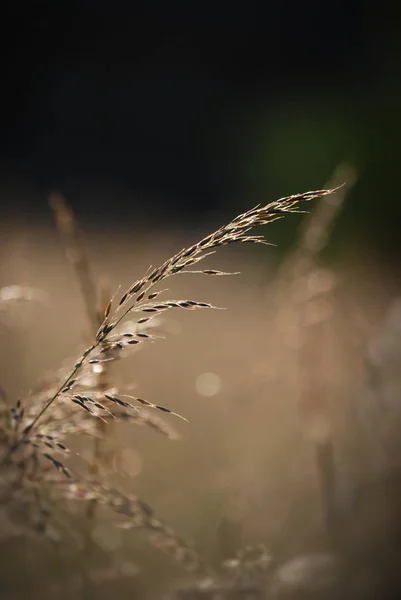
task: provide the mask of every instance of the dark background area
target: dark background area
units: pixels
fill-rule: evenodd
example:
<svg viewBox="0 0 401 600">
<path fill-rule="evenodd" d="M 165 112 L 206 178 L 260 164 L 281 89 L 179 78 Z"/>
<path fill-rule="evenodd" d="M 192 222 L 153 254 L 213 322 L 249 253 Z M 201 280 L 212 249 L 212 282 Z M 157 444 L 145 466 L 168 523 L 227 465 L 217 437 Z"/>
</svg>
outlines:
<svg viewBox="0 0 401 600">
<path fill-rule="evenodd" d="M 0 149 L 0 188 L 3 213 L 46 214 L 48 191 L 57 189 L 67 197 L 84 220 L 116 222 L 150 214 L 157 220 L 186 221 L 218 210 L 230 215 L 253 204 L 324 185 L 340 162 L 352 163 L 360 177 L 343 216 L 343 236 L 369 240 L 378 251 L 394 256 L 400 249 L 398 230 L 401 213 L 399 182 L 401 122 L 400 33 L 400 10 L 395 3 L 335 2 L 198 3 L 158 2 L 101 2 L 74 0 L 67 2 L 6 2 L 2 9 L 2 97 Z"/>
</svg>

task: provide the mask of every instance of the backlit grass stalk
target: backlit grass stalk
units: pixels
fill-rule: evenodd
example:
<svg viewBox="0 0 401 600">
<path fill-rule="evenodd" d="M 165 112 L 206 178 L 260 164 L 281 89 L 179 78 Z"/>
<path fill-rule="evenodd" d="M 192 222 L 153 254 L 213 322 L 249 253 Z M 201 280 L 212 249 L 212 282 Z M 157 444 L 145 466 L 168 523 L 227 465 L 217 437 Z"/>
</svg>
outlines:
<svg viewBox="0 0 401 600">
<path fill-rule="evenodd" d="M 49 198 L 49 205 L 53 211 L 57 228 L 65 247 L 66 255 L 68 261 L 73 268 L 80 288 L 91 330 L 98 328 L 97 299 L 97 292 L 90 267 L 79 232 L 77 222 L 74 214 L 72 210 L 61 195 L 57 193 L 52 193 Z"/>
<path fill-rule="evenodd" d="M 123 334 L 114 336 L 118 326 L 128 314 L 143 313 L 136 323 L 141 324 L 155 316 L 173 308 L 182 308 L 189 310 L 214 307 L 209 303 L 190 300 L 158 301 L 157 296 L 162 292 L 153 290 L 158 284 L 179 273 L 195 272 L 188 268 L 195 266 L 206 257 L 214 253 L 217 248 L 234 243 L 266 244 L 262 236 L 251 235 L 251 231 L 254 227 L 264 225 L 282 218 L 291 213 L 299 212 L 299 206 L 302 202 L 330 194 L 335 190 L 317 190 L 286 197 L 264 206 L 258 206 L 238 216 L 228 223 L 188 248 L 184 248 L 155 269 L 150 268 L 144 277 L 134 282 L 117 303 L 112 299 L 106 307 L 103 321 L 92 343 L 79 358 L 61 385 L 33 420 L 25 429 L 20 439 L 9 452 L 12 453 L 26 437 L 30 435 L 43 415 L 62 394 L 68 398 L 84 365 L 102 361 L 102 352 L 112 350 L 118 352 L 132 342 L 138 343 L 145 340 L 126 340 Z M 154 404 L 139 398 L 133 399 L 146 406 L 168 412 L 173 412 L 166 407 Z M 205 269 L 197 272 L 207 275 L 216 276 L 226 274 L 218 270 Z M 117 400 L 106 396 L 113 401 Z"/>
<path fill-rule="evenodd" d="M 53 210 L 57 227 L 65 247 L 67 259 L 73 268 L 80 287 L 81 293 L 85 306 L 91 333 L 95 334 L 103 319 L 105 307 L 108 301 L 109 293 L 105 301 L 105 296 L 108 290 L 103 287 L 101 291 L 99 302 L 97 300 L 98 295 L 89 262 L 85 253 L 83 244 L 79 234 L 77 221 L 73 211 L 67 204 L 62 196 L 58 194 L 52 194 L 49 199 L 49 204 Z M 99 473 L 99 468 L 104 459 L 104 433 L 106 422 L 97 418 L 96 427 L 97 434 L 94 440 L 93 455 L 89 465 L 89 472 L 92 477 L 97 477 Z M 96 514 L 97 500 L 94 498 L 89 500 L 86 509 L 86 530 L 84 534 L 84 556 L 93 556 L 93 544 L 92 537 Z M 99 368 L 96 374 L 97 388 L 100 393 L 106 393 L 110 387 L 108 362 L 98 365 L 93 365 Z M 90 589 L 90 578 L 86 569 L 83 569 L 83 597 L 88 596 Z"/>
<path fill-rule="evenodd" d="M 335 188 L 335 193 L 322 199 L 302 224 L 295 248 L 283 262 L 276 277 L 276 289 L 275 300 L 277 310 L 282 310 L 284 306 L 290 309 L 286 314 L 293 319 L 292 333 L 296 332 L 296 350 L 295 354 L 297 375 L 296 388 L 298 396 L 297 406 L 301 420 L 307 436 L 313 445 L 315 453 L 317 475 L 323 515 L 323 526 L 330 544 L 335 536 L 336 473 L 334 458 L 334 449 L 330 421 L 327 411 L 327 389 L 325 377 L 326 369 L 325 361 L 332 319 L 335 276 L 330 270 L 321 268 L 320 255 L 329 242 L 332 229 L 348 194 L 356 179 L 356 173 L 350 165 L 339 165 L 327 186 Z M 347 185 L 337 187 L 343 180 L 347 180 Z M 278 332 L 280 338 L 283 332 Z"/>
</svg>

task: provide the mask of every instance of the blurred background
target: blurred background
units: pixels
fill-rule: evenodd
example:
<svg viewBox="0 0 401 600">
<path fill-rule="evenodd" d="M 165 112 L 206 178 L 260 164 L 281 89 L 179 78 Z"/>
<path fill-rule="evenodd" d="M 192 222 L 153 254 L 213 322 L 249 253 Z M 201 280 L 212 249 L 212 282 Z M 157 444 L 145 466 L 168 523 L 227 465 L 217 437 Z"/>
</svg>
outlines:
<svg viewBox="0 0 401 600">
<path fill-rule="evenodd" d="M 46 214 L 46 196 L 49 190 L 59 189 L 89 223 L 147 219 L 152 205 L 152 220 L 178 222 L 207 217 L 210 211 L 220 210 L 229 215 L 250 204 L 321 186 L 339 162 L 353 162 L 361 178 L 344 215 L 343 240 L 358 235 L 389 256 L 395 248 L 400 207 L 397 185 L 400 129 L 399 8 L 395 2 L 370 9 L 364 2 L 272 2 L 236 6 L 221 2 L 201 6 L 177 2 L 98 3 L 76 0 L 66 3 L 36 2 L 4 3 L 5 31 L 2 40 L 2 98 L 0 162 L 1 199 L 8 212 L 23 210 L 33 216 Z"/>
<path fill-rule="evenodd" d="M 370 528 L 372 514 L 381 514 L 397 532 L 398 514 L 389 510 L 388 496 L 401 500 L 401 492 L 383 492 L 382 480 L 399 468 L 401 310 L 400 239 L 401 197 L 398 187 L 401 153 L 400 11 L 396 2 L 373 7 L 364 1 L 260 3 L 99 2 L 73 0 L 66 2 L 5 2 L 1 60 L 2 108 L 0 115 L 0 287 L 28 286 L 45 292 L 45 303 L 0 304 L 0 385 L 12 400 L 25 394 L 40 376 L 59 367 L 66 358 L 76 356 L 88 330 L 82 298 L 48 204 L 49 194 L 60 193 L 74 210 L 95 280 L 106 277 L 112 290 L 128 286 L 147 270 L 249 208 L 291 194 L 347 181 L 335 209 L 319 214 L 316 202 L 307 206 L 313 218 L 293 216 L 262 231 L 277 248 L 226 248 L 209 263 L 211 267 L 243 272 L 235 278 L 178 278 L 172 285 L 171 298 L 192 297 L 227 307 L 225 312 L 174 315 L 159 325 L 167 338 L 116 365 L 115 380 L 140 389 L 139 393 L 188 417 L 191 424 L 174 423 L 183 439 L 173 443 L 151 431 L 123 424 L 116 427 L 112 481 L 150 503 L 185 538 L 194 540 L 207 562 L 215 566 L 245 545 L 263 543 L 279 562 L 306 552 L 330 551 L 331 503 L 344 515 L 339 552 L 359 557 L 363 547 L 376 546 L 384 526 L 382 518 Z M 121 597 L 158 598 L 187 577 L 134 532 L 124 537 L 106 518 L 93 538 L 106 557 L 93 570 L 93 586 L 99 599 L 118 589 Z M 16 541 L 2 574 L 4 597 L 53 597 L 63 580 L 66 599 L 80 590 L 71 559 L 49 557 L 49 548 Z M 367 480 L 376 482 L 364 509 L 366 521 L 348 530 L 357 491 Z M 336 485 L 331 482 L 334 454 Z M 362 576 L 361 590 L 372 584 Z M 26 577 L 18 579 L 22 560 Z"/>
</svg>

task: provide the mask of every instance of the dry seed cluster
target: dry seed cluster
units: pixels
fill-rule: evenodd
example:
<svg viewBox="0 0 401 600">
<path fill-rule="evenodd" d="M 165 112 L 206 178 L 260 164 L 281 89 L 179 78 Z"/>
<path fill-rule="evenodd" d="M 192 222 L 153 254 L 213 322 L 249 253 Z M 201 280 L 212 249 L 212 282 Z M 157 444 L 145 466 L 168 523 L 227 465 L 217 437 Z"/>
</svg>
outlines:
<svg viewBox="0 0 401 600">
<path fill-rule="evenodd" d="M 232 221 L 188 248 L 184 248 L 175 255 L 158 267 L 149 270 L 142 279 L 137 280 L 123 295 L 112 314 L 113 299 L 107 304 L 103 322 L 99 328 L 94 342 L 81 356 L 61 387 L 42 409 L 31 424 L 32 428 L 68 385 L 72 389 L 71 381 L 75 381 L 83 366 L 90 360 L 97 360 L 104 347 L 105 340 L 109 344 L 109 336 L 129 313 L 138 312 L 158 314 L 171 308 L 183 308 L 189 310 L 200 308 L 215 308 L 208 303 L 191 300 L 182 300 L 158 303 L 148 302 L 155 298 L 153 289 L 158 283 L 178 273 L 183 273 L 190 266 L 194 265 L 214 253 L 216 248 L 233 243 L 246 243 L 267 244 L 262 236 L 248 235 L 254 227 L 264 225 L 282 218 L 289 213 L 298 212 L 298 206 L 301 202 L 332 193 L 333 190 L 318 190 L 290 196 L 271 203 L 265 206 L 258 206 L 236 217 Z M 119 339 L 116 343 L 111 340 L 109 350 L 124 350 L 124 345 Z M 200 273 L 216 275 L 225 273 L 207 269 Z M 159 408 L 156 404 L 148 403 L 148 407 Z"/>
<path fill-rule="evenodd" d="M 157 338 L 146 331 L 155 317 L 173 308 L 188 310 L 216 308 L 211 303 L 189 299 L 159 301 L 160 294 L 167 290 L 155 290 L 154 287 L 173 275 L 191 273 L 222 277 L 231 273 L 211 269 L 193 270 L 190 269 L 215 252 L 217 248 L 234 243 L 266 244 L 263 237 L 249 234 L 254 227 L 267 224 L 297 210 L 299 203 L 329 194 L 334 190 L 320 190 L 283 198 L 265 206 L 258 206 L 238 216 L 230 222 L 188 248 L 184 248 L 157 268 L 149 269 L 145 276 L 132 284 L 119 301 L 110 300 L 105 309 L 103 319 L 92 344 L 87 348 L 69 371 L 62 370 L 50 384 L 36 394 L 37 401 L 24 410 L 20 401 L 8 412 L 9 418 L 1 421 L 0 441 L 4 451 L 3 465 L 14 467 L 12 494 L 26 500 L 25 489 L 29 484 L 38 489 L 38 484 L 60 484 L 63 477 L 67 484 L 64 488 L 72 497 L 98 501 L 129 517 L 128 527 L 142 527 L 151 532 L 153 538 L 161 547 L 172 550 L 177 559 L 189 563 L 199 563 L 195 552 L 182 542 L 178 536 L 158 519 L 150 508 L 135 497 L 128 497 L 90 482 L 82 494 L 83 479 L 78 477 L 70 484 L 71 472 L 54 453 L 68 453 L 67 446 L 63 443 L 65 436 L 84 431 L 94 432 L 88 415 L 102 419 L 119 418 L 150 426 L 169 437 L 175 437 L 167 425 L 136 405 L 179 416 L 166 407 L 143 399 L 105 390 L 85 382 L 92 374 L 93 368 L 120 357 L 128 349 L 146 341 L 152 341 Z M 129 315 L 138 314 L 135 333 L 127 331 L 119 332 L 120 323 Z M 51 478 L 46 463 L 57 474 Z M 71 236 L 71 231 L 66 220 L 65 233 Z M 42 507 L 41 498 L 37 497 L 39 509 L 47 513 Z M 71 411 L 72 404 L 83 410 Z M 85 260 L 79 262 L 83 271 Z"/>
</svg>

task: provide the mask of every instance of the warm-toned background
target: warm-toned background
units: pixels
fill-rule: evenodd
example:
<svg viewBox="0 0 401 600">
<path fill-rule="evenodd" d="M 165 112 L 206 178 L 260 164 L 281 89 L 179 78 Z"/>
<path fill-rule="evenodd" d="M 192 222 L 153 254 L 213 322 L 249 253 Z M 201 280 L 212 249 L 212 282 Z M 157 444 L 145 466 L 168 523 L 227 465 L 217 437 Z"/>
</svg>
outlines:
<svg viewBox="0 0 401 600">
<path fill-rule="evenodd" d="M 401 215 L 399 189 L 401 81 L 398 70 L 399 40 L 398 13 L 370 11 L 361 3 L 271 3 L 262 11 L 222 4 L 209 9 L 152 2 L 139 8 L 76 1 L 64 6 L 46 2 L 9 4 L 9 34 L 3 68 L 6 107 L 1 114 L 0 177 L 0 286 L 29 285 L 47 292 L 47 302 L 0 307 L 0 385 L 13 400 L 28 391 L 39 376 L 78 354 L 87 326 L 79 288 L 46 204 L 50 191 L 61 191 L 77 215 L 95 277 L 107 276 L 113 289 L 126 287 L 147 270 L 249 207 L 289 194 L 324 186 L 340 164 L 353 183 L 318 266 L 329 270 L 336 283 L 324 298 L 322 330 L 312 323 L 299 328 L 296 297 L 280 296 L 280 263 L 296 247 L 303 216 L 293 216 L 262 231 L 278 248 L 227 248 L 209 262 L 213 267 L 243 272 L 232 279 L 191 277 L 172 280 L 171 298 L 191 297 L 227 307 L 225 312 L 171 313 L 160 326 L 166 336 L 114 367 L 116 381 L 135 385 L 141 395 L 187 416 L 189 424 L 168 419 L 179 431 L 182 440 L 172 442 L 145 428 L 119 424 L 111 434 L 117 446 L 112 482 L 139 495 L 185 538 L 194 540 L 208 562 L 216 564 L 241 545 L 262 542 L 280 559 L 324 547 L 324 527 L 313 443 L 329 427 L 333 433 L 341 501 L 345 507 L 358 482 L 398 465 L 400 325 L 399 222 Z M 120 597 L 156 597 L 185 575 L 134 531 L 120 535 L 107 515 L 96 538 L 106 555 L 104 572 L 93 575 L 99 599 L 118 588 Z M 80 587 L 74 579 L 78 550 L 50 557 L 45 542 L 2 542 L 1 586 L 5 598 L 54 597 L 63 590 L 67 599 Z M 317 423 L 303 414 L 302 398 L 318 384 L 321 401 Z M 375 540 L 376 532 L 355 532 L 356 546 Z M 380 394 L 372 379 L 372 365 L 380 370 Z M 299 358 L 304 343 L 311 353 Z"/>
</svg>

